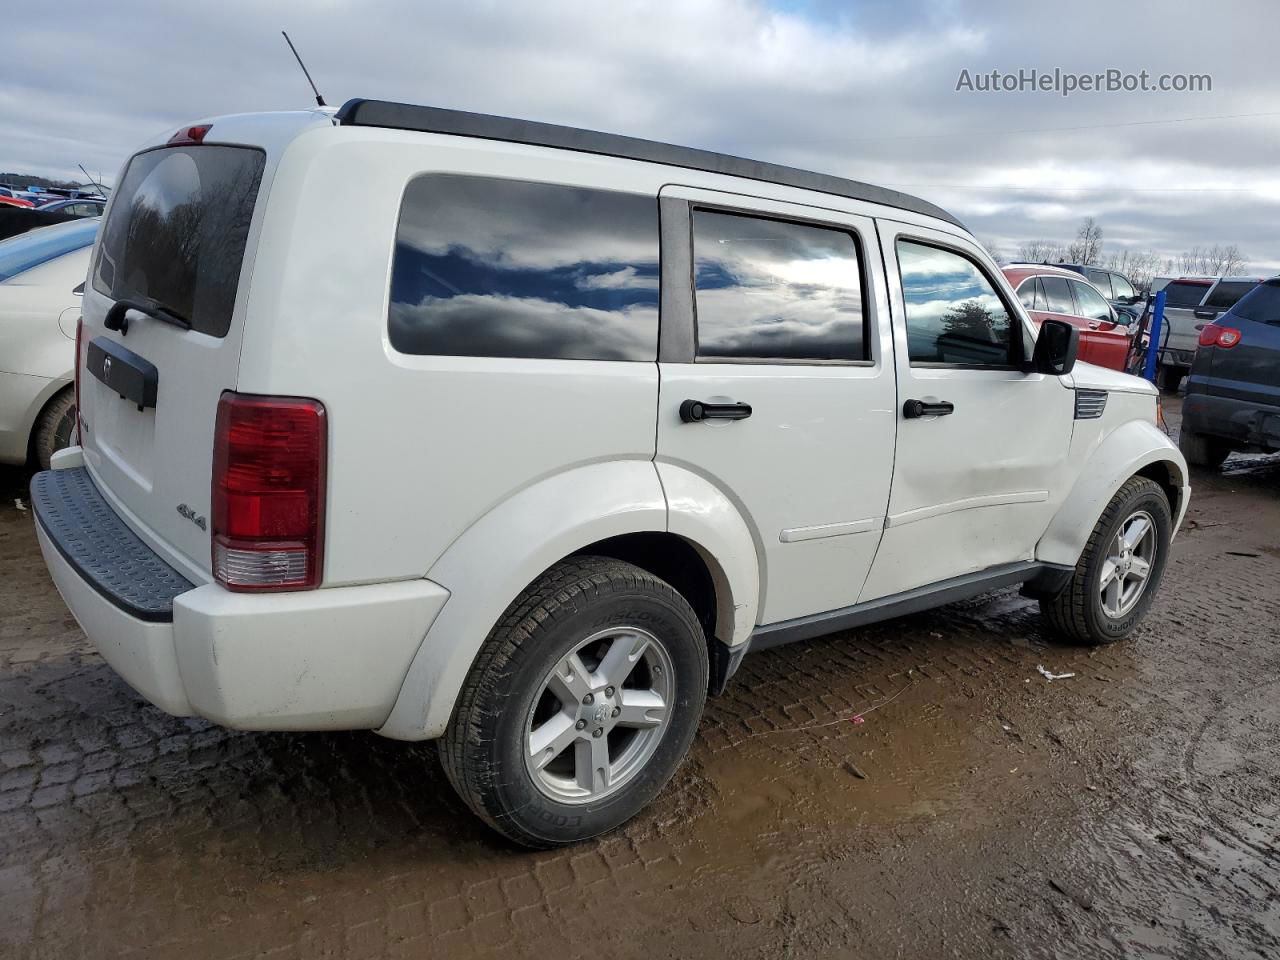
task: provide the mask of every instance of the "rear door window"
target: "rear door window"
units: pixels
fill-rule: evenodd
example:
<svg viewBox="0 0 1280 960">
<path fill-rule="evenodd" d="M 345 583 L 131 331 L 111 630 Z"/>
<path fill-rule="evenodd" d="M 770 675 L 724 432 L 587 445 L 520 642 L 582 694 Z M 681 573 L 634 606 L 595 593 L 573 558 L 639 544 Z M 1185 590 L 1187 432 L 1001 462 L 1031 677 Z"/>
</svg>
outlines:
<svg viewBox="0 0 1280 960">
<path fill-rule="evenodd" d="M 391 346 L 404 354 L 632 361 L 656 359 L 660 271 L 657 197 L 571 186 L 440 173 L 418 177 L 407 185 L 396 235 L 388 325 Z"/>
<path fill-rule="evenodd" d="M 1109 299 L 1113 297 L 1111 282 L 1111 275 L 1104 271 L 1094 270 L 1087 270 L 1087 279 L 1096 286 L 1103 296 Z"/>
<path fill-rule="evenodd" d="M 94 289 L 114 299 L 138 299 L 159 305 L 190 321 L 193 330 L 218 338 L 227 335 L 243 264 L 249 228 L 256 203 L 265 162 L 264 152 L 254 148 L 211 145 L 156 148 L 132 158 L 117 190 L 93 272 Z"/>
<path fill-rule="evenodd" d="M 1213 288 L 1204 306 L 1220 309 L 1226 309 L 1232 306 L 1257 285 L 1257 281 L 1221 281 Z"/>
<path fill-rule="evenodd" d="M 1019 299 L 1027 310 L 1037 310 L 1042 309 L 1037 305 L 1038 279 L 1033 277 L 1026 280 L 1018 287 L 1018 291 Z"/>
<path fill-rule="evenodd" d="M 1039 308 L 1044 311 L 1069 315 L 1076 315 L 1077 309 L 1072 297 L 1070 282 L 1067 278 L 1056 276 L 1044 276 L 1039 278 L 1045 298 L 1044 304 Z"/>
<path fill-rule="evenodd" d="M 697 325 L 697 356 L 703 360 L 859 361 L 867 358 L 859 249 L 852 234 L 838 229 L 710 210 L 693 211 L 695 293 Z"/>
<path fill-rule="evenodd" d="M 1164 288 L 1166 294 L 1165 307 L 1183 308 L 1199 306 L 1209 288 L 1207 284 L 1196 283 L 1183 281 L 1173 281 Z"/>
<path fill-rule="evenodd" d="M 1136 292 L 1130 282 L 1123 275 L 1117 274 L 1111 275 L 1113 293 L 1115 299 L 1128 299 L 1136 296 Z"/>
</svg>

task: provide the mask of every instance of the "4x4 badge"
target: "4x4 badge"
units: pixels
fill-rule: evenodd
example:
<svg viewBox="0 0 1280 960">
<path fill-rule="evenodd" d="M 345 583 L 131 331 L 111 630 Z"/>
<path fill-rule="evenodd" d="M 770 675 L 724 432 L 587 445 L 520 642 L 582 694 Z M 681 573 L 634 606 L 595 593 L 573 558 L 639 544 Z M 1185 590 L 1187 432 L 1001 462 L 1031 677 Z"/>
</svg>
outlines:
<svg viewBox="0 0 1280 960">
<path fill-rule="evenodd" d="M 194 510 L 184 503 L 177 505 L 177 511 L 180 515 L 189 520 L 203 531 L 207 530 L 206 518 L 197 514 Z"/>
</svg>

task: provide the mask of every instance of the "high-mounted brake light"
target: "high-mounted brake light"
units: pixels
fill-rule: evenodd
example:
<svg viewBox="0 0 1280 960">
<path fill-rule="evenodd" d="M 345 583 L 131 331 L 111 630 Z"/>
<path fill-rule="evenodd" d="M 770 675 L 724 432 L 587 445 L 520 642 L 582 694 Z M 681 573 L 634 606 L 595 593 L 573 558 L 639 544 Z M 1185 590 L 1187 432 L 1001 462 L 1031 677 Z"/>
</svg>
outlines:
<svg viewBox="0 0 1280 960">
<path fill-rule="evenodd" d="M 323 405 L 312 399 L 241 394 L 224 391 L 218 405 L 215 430 L 212 484 L 212 566 L 215 579 L 232 591 L 298 590 L 316 588 L 321 583 L 327 447 L 327 421 Z"/>
<path fill-rule="evenodd" d="M 1215 346 L 1223 348 L 1232 348 L 1242 340 L 1242 334 L 1240 330 L 1215 323 L 1208 323 L 1201 329 L 1198 341 L 1200 346 Z"/>
<path fill-rule="evenodd" d="M 192 125 L 178 130 L 168 141 L 168 145 L 194 145 L 202 143 L 213 124 Z"/>
</svg>

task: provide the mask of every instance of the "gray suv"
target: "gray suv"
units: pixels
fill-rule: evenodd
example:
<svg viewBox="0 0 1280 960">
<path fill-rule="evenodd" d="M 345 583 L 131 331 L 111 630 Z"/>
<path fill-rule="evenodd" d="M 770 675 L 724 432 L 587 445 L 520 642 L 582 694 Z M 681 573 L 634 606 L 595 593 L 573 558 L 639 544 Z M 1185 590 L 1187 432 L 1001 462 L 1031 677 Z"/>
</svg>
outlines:
<svg viewBox="0 0 1280 960">
<path fill-rule="evenodd" d="M 1180 446 L 1190 464 L 1215 468 L 1234 450 L 1280 452 L 1280 276 L 1259 284 L 1213 321 L 1205 324 L 1199 333 L 1198 346 L 1187 383 Z"/>
</svg>

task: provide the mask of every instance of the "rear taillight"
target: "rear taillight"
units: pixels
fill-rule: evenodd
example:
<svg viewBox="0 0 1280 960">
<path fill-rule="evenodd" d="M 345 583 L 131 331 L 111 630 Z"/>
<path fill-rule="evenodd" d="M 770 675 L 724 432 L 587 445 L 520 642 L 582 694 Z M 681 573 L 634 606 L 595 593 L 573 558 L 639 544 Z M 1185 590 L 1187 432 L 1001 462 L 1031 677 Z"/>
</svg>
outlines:
<svg viewBox="0 0 1280 960">
<path fill-rule="evenodd" d="M 321 583 L 327 443 L 327 421 L 323 405 L 312 399 L 241 394 L 224 391 L 218 405 L 215 431 L 212 484 L 212 564 L 215 580 L 232 591 L 293 590 L 315 588 Z"/>
<path fill-rule="evenodd" d="M 1241 330 L 1213 323 L 1208 323 L 1201 329 L 1198 342 L 1200 346 L 1215 346 L 1223 348 L 1231 348 L 1238 344 L 1242 338 Z"/>
</svg>

